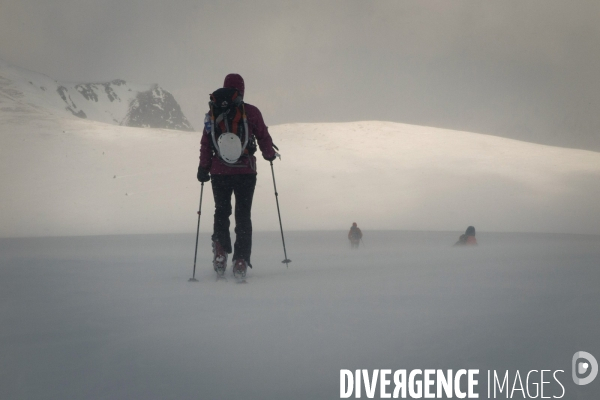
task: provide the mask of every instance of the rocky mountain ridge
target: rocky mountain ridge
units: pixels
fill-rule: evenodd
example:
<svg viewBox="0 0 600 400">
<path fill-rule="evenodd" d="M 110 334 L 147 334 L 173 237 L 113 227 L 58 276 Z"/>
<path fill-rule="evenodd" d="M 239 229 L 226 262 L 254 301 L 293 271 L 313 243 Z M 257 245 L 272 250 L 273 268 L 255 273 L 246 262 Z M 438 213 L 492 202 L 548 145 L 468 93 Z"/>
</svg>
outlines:
<svg viewBox="0 0 600 400">
<path fill-rule="evenodd" d="M 0 61 L 0 105 L 2 111 L 10 111 L 10 102 L 14 107 L 28 106 L 38 110 L 61 116 L 75 117 L 124 126 L 159 128 L 189 131 L 194 130 L 172 94 L 158 85 L 142 85 L 128 82 L 122 79 L 116 79 L 108 82 L 78 83 L 60 82 L 44 75 L 13 66 Z"/>
</svg>

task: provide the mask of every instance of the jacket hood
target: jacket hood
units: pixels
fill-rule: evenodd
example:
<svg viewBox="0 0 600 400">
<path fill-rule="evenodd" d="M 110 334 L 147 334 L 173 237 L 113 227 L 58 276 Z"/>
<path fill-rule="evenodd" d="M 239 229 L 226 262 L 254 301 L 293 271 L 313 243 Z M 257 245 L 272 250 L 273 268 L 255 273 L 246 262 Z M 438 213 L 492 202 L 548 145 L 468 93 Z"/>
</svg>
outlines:
<svg viewBox="0 0 600 400">
<path fill-rule="evenodd" d="M 224 88 L 233 88 L 238 90 L 243 97 L 244 93 L 245 86 L 243 78 L 238 74 L 232 73 L 233 74 L 228 74 L 225 78 L 223 85 Z"/>
</svg>

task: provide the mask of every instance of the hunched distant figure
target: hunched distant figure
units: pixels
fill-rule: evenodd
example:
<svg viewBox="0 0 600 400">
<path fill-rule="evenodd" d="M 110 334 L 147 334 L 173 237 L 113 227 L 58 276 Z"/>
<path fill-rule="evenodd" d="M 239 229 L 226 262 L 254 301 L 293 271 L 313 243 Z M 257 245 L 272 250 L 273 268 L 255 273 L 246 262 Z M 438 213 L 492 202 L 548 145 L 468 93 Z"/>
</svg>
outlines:
<svg viewBox="0 0 600 400">
<path fill-rule="evenodd" d="M 466 229 L 465 234 L 461 235 L 459 239 L 454 245 L 455 246 L 473 245 L 477 246 L 477 241 L 475 235 L 476 234 L 474 226 L 470 226 Z"/>
</svg>

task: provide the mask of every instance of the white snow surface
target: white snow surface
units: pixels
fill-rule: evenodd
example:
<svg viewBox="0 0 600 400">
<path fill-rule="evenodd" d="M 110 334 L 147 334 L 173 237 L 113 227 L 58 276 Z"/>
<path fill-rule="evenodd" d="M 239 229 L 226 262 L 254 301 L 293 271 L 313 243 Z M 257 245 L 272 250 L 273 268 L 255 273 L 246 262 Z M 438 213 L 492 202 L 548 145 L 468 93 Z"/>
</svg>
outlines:
<svg viewBox="0 0 600 400">
<path fill-rule="evenodd" d="M 200 133 L 123 127 L 58 115 L 4 91 L 0 97 L 0 367 L 0 399 L 339 399 L 339 369 L 481 369 L 483 382 L 486 370 L 565 370 L 561 377 L 568 399 L 594 398 L 598 385 L 576 387 L 570 379 L 571 355 L 582 350 L 599 356 L 600 206 L 600 153 L 538 145 L 473 133 L 376 121 L 335 124 L 287 124 L 269 129 L 283 157 L 274 163 L 290 267 L 285 269 L 270 167 L 261 159 L 253 209 L 254 235 L 252 263 L 245 286 L 232 280 L 216 282 L 211 265 L 210 236 L 213 205 L 210 184 L 204 186 L 196 284 L 186 280 L 191 276 L 200 186 L 196 179 Z M 469 224 L 478 228 L 478 248 L 450 248 Z M 346 231 L 355 220 L 365 232 L 364 242 L 358 252 L 348 249 Z M 49 83 L 37 82 L 34 91 Z"/>
<path fill-rule="evenodd" d="M 334 124 L 289 124 L 270 127 L 270 132 L 282 155 L 274 164 L 284 230 L 317 230 L 346 229 L 354 222 L 367 229 L 435 230 L 463 231 L 470 224 L 483 231 L 529 231 L 600 234 L 600 153 L 540 145 L 473 133 L 387 122 L 366 121 Z M 195 179 L 198 164 L 200 133 L 116 126 L 77 118 L 63 118 L 7 97 L 0 97 L 0 175 L 2 199 L 0 206 L 0 237 L 97 235 L 188 232 L 195 230 L 201 185 Z M 253 222 L 255 231 L 279 230 L 270 165 L 258 155 L 258 179 L 253 208 Z M 208 183 L 203 192 L 201 232 L 212 230 L 212 191 Z"/>
<path fill-rule="evenodd" d="M 457 232 L 402 232 L 365 230 L 364 244 L 356 251 L 349 250 L 345 231 L 287 233 L 288 256 L 293 260 L 288 269 L 280 262 L 283 258 L 279 232 L 255 232 L 252 264 L 247 284 L 236 284 L 233 279 L 216 282 L 212 271 L 209 234 L 201 234 L 195 283 L 186 281 L 191 276 L 195 234 L 0 239 L 0 399 L 131 399 L 314 400 L 339 398 L 339 369 L 454 369 L 480 369 L 478 393 L 486 399 L 486 370 L 510 371 L 510 386 L 517 370 L 525 383 L 527 371 L 538 370 L 531 376 L 539 384 L 541 369 L 565 371 L 557 374 L 565 390 L 564 399 L 593 399 L 598 395 L 598 380 L 587 386 L 576 386 L 571 379 L 571 356 L 580 349 L 599 357 L 600 295 L 597 286 L 600 279 L 600 237 L 586 235 L 478 233 L 478 248 L 449 247 L 457 238 Z M 561 396 L 561 387 L 546 372 L 545 396 Z"/>
</svg>

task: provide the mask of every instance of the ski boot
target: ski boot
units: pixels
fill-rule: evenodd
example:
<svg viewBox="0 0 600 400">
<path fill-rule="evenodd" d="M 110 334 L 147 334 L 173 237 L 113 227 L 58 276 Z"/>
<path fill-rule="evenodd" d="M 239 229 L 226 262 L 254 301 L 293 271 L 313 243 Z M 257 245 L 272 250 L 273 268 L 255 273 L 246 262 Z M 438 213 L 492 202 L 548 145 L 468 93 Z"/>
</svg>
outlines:
<svg viewBox="0 0 600 400">
<path fill-rule="evenodd" d="M 223 248 L 218 241 L 212 241 L 213 259 L 213 265 L 214 269 L 219 277 L 223 276 L 225 272 L 227 261 L 227 252 Z"/>
<path fill-rule="evenodd" d="M 246 275 L 246 271 L 248 266 L 248 263 L 243 259 L 236 259 L 238 260 L 234 260 L 232 270 L 233 268 L 233 275 L 238 281 L 239 282 L 245 282 Z"/>
</svg>

